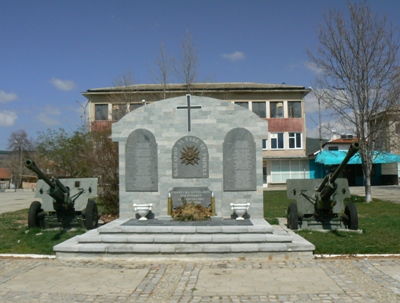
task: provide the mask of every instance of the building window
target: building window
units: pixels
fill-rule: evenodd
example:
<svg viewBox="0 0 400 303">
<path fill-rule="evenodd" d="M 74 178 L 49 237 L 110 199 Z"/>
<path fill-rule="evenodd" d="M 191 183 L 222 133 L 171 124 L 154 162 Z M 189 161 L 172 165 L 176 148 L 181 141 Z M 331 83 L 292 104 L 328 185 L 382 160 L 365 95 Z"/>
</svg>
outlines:
<svg viewBox="0 0 400 303">
<path fill-rule="evenodd" d="M 299 101 L 290 101 L 292 102 L 288 102 L 288 117 L 291 118 L 301 118 L 301 102 Z"/>
<path fill-rule="evenodd" d="M 400 123 L 396 123 L 395 126 L 395 130 L 396 134 L 400 134 Z"/>
<path fill-rule="evenodd" d="M 283 118 L 283 102 L 270 102 L 270 118 Z"/>
<path fill-rule="evenodd" d="M 125 104 L 113 104 L 112 107 L 112 119 L 113 121 L 117 121 L 121 119 L 127 112 L 127 105 Z"/>
<path fill-rule="evenodd" d="M 249 103 L 247 102 L 235 102 L 235 104 L 243 107 L 247 109 L 249 108 Z"/>
<path fill-rule="evenodd" d="M 131 103 L 130 106 L 130 111 L 132 111 L 144 105 L 144 103 Z"/>
<path fill-rule="evenodd" d="M 266 118 L 266 102 L 252 102 L 252 111 L 256 114 L 261 118 Z"/>
<path fill-rule="evenodd" d="M 267 149 L 267 139 L 263 139 L 262 142 L 262 149 L 265 150 Z"/>
<path fill-rule="evenodd" d="M 282 133 L 272 133 L 270 134 L 271 142 L 271 149 L 284 149 L 284 134 Z"/>
<path fill-rule="evenodd" d="M 267 184 L 267 173 L 268 175 L 267 166 L 267 161 L 265 160 L 263 160 L 263 184 Z"/>
<path fill-rule="evenodd" d="M 302 148 L 302 133 L 298 133 L 290 132 L 289 135 L 289 148 L 292 149 L 297 149 Z"/>
<path fill-rule="evenodd" d="M 310 178 L 310 173 L 307 169 L 308 165 L 306 161 L 298 160 L 271 160 L 270 183 L 286 183 L 286 179 L 301 179 Z"/>
<path fill-rule="evenodd" d="M 108 104 L 95 104 L 95 119 L 96 121 L 103 120 L 108 120 Z"/>
</svg>

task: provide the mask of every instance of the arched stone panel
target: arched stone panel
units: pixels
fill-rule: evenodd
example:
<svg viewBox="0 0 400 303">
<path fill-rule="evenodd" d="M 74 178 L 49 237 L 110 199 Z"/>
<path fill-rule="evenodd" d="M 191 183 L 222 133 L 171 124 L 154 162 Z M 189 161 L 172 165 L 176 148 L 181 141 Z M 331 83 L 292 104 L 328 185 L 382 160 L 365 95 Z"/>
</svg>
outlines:
<svg viewBox="0 0 400 303">
<path fill-rule="evenodd" d="M 255 191 L 257 186 L 256 179 L 256 146 L 253 135 L 246 128 L 234 128 L 227 133 L 223 145 L 223 177 L 224 191 Z"/>
<path fill-rule="evenodd" d="M 208 149 L 206 145 L 200 138 L 193 136 L 186 136 L 179 139 L 174 145 L 172 151 L 172 178 L 209 178 L 209 158 Z"/>
<path fill-rule="evenodd" d="M 126 192 L 151 192 L 158 191 L 158 171 L 157 144 L 154 135 L 149 131 L 145 129 L 137 129 L 130 134 L 127 140 L 125 153 L 126 155 L 125 163 L 126 167 Z"/>
</svg>

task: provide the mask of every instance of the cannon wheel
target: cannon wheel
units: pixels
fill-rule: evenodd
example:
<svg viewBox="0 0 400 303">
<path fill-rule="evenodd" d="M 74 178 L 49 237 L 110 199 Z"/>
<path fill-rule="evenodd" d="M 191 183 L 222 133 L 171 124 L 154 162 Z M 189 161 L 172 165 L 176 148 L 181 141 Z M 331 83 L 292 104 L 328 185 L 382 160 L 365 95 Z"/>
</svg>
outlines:
<svg viewBox="0 0 400 303">
<path fill-rule="evenodd" d="M 33 228 L 42 227 L 41 225 L 41 221 L 39 217 L 39 214 L 43 211 L 41 207 L 42 206 L 40 202 L 39 201 L 35 201 L 31 203 L 28 214 L 28 226 L 29 228 Z"/>
<path fill-rule="evenodd" d="M 91 199 L 89 199 L 86 207 L 85 216 L 85 226 L 87 230 L 90 230 L 94 228 L 98 227 L 98 212 L 97 205 L 95 201 Z"/>
<path fill-rule="evenodd" d="M 291 203 L 288 208 L 287 215 L 287 227 L 293 230 L 297 230 L 298 228 L 298 209 L 296 204 L 295 203 Z"/>
<path fill-rule="evenodd" d="M 357 230 L 358 228 L 358 217 L 357 210 L 354 204 L 355 203 L 348 203 L 345 208 L 345 215 L 347 216 L 345 224 L 347 225 L 349 229 L 353 230 Z"/>
</svg>

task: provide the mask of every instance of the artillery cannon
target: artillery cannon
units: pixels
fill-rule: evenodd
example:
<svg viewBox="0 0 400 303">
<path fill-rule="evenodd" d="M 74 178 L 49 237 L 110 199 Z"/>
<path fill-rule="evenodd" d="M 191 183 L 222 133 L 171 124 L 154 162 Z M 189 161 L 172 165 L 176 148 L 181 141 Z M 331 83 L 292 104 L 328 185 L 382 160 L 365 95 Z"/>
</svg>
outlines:
<svg viewBox="0 0 400 303">
<path fill-rule="evenodd" d="M 344 206 L 344 199 L 351 197 L 347 179 L 338 177 L 354 154 L 359 150 L 359 143 L 353 142 L 349 149 L 347 154 L 340 165 L 334 172 L 329 174 L 322 179 L 287 179 L 287 197 L 290 199 L 295 199 L 297 203 L 291 203 L 288 208 L 287 213 L 287 226 L 293 230 L 298 229 L 299 225 L 303 228 L 316 229 L 328 229 L 347 228 L 353 230 L 358 230 L 358 217 L 357 210 L 354 204 L 350 202 Z"/>
<path fill-rule="evenodd" d="M 33 160 L 28 159 L 25 163 L 26 167 L 38 175 L 39 179 L 37 183 L 35 194 L 35 198 L 41 198 L 42 202 L 36 201 L 32 202 L 29 209 L 28 218 L 28 224 L 29 228 L 41 227 L 45 229 L 55 227 L 69 228 L 74 226 L 78 226 L 89 230 L 98 226 L 98 215 L 97 204 L 93 199 L 97 194 L 97 178 L 82 178 L 60 179 L 54 178 L 50 179 L 38 168 Z"/>
</svg>

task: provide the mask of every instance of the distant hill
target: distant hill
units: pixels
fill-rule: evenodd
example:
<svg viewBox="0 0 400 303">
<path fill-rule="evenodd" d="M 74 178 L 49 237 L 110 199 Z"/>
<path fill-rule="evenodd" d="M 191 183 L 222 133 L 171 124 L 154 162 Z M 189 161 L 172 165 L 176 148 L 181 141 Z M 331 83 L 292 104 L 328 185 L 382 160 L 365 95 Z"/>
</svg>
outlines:
<svg viewBox="0 0 400 303">
<path fill-rule="evenodd" d="M 9 151 L 0 150 L 0 160 L 2 160 L 6 158 L 8 158 L 6 157 L 12 153 Z"/>
<path fill-rule="evenodd" d="M 306 155 L 309 155 L 314 153 L 320 149 L 320 139 L 318 138 L 306 138 Z M 322 144 L 326 143 L 329 140 L 323 139 L 322 140 Z"/>
</svg>

